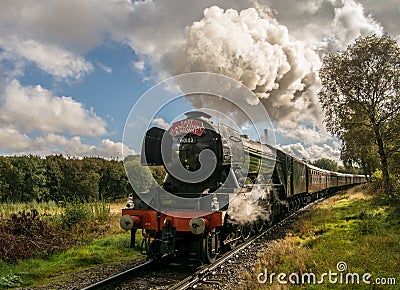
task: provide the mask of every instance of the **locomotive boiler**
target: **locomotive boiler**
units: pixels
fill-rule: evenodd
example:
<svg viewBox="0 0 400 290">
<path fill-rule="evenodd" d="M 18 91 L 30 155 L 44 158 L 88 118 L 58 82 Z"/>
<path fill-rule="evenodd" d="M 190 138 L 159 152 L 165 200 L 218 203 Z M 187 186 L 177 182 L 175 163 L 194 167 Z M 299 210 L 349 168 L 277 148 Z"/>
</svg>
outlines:
<svg viewBox="0 0 400 290">
<path fill-rule="evenodd" d="M 126 207 L 122 210 L 121 227 L 127 230 L 131 230 L 132 244 L 137 230 L 141 229 L 143 233 L 142 251 L 151 258 L 182 252 L 195 256 L 206 263 L 212 263 L 220 252 L 228 248 L 233 248 L 239 241 L 248 239 L 253 232 L 259 232 L 281 216 L 331 191 L 366 181 L 363 176 L 341 174 L 320 169 L 309 165 L 271 146 L 253 140 L 248 136 L 241 135 L 238 131 L 224 124 L 214 124 L 209 115 L 203 112 L 194 111 L 187 113 L 185 118 L 172 124 L 168 130 L 152 127 L 146 133 L 143 143 L 141 155 L 142 166 L 163 166 L 167 173 L 161 186 L 130 197 Z"/>
</svg>

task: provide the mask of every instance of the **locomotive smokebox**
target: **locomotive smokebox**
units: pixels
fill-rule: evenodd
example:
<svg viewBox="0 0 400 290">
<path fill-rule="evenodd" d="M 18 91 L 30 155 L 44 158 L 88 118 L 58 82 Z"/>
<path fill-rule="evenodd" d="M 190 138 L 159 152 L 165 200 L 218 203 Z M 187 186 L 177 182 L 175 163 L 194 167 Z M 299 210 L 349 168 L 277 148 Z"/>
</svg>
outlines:
<svg viewBox="0 0 400 290">
<path fill-rule="evenodd" d="M 189 223 L 189 227 L 192 233 L 197 235 L 203 233 L 206 228 L 208 224 L 208 222 L 206 219 L 198 217 L 194 218 L 192 218 Z"/>
</svg>

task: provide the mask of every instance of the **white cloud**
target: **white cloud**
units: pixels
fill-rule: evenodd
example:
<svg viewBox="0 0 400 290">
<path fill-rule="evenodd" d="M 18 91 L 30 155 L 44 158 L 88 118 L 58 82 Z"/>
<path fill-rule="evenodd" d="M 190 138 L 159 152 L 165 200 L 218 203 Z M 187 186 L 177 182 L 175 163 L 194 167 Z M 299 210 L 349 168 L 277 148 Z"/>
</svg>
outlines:
<svg viewBox="0 0 400 290">
<path fill-rule="evenodd" d="M 356 39 L 357 37 L 362 36 L 374 34 L 381 35 L 383 34 L 383 27 L 370 15 L 365 15 L 364 7 L 360 4 L 352 0 L 344 0 L 343 3 L 343 7 L 337 8 L 335 10 L 335 16 L 332 22 L 332 29 L 334 36 L 334 40 L 335 49 L 344 49 Z"/>
<path fill-rule="evenodd" d="M 51 133 L 46 135 L 35 138 L 32 138 L 13 129 L 0 128 L 0 151 L 4 153 L 21 154 L 33 154 L 41 156 L 44 156 L 52 154 L 63 154 L 78 157 L 88 156 L 101 157 L 108 159 L 115 158 L 120 160 L 127 156 L 136 154 L 136 152 L 120 142 L 115 142 L 109 139 L 103 139 L 98 147 L 82 143 L 81 137 L 75 136 L 69 139 L 64 136 Z"/>
<path fill-rule="evenodd" d="M 131 47 L 140 60 L 131 64 L 139 71 L 149 68 L 153 74 L 160 78 L 187 71 L 204 70 L 223 73 L 243 82 L 255 92 L 269 111 L 272 119 L 279 123 L 282 133 L 291 138 L 312 144 L 327 138 L 321 124 L 321 111 L 315 96 L 319 88 L 317 71 L 324 53 L 344 48 L 358 36 L 374 33 L 380 34 L 388 28 L 390 33 L 399 39 L 399 26 L 400 22 L 398 0 L 369 1 L 365 0 L 309 0 L 305 1 L 291 0 L 247 0 L 223 0 L 216 2 L 221 9 L 210 8 L 216 0 L 190 1 L 177 0 L 161 1 L 152 0 L 138 1 L 112 0 L 108 1 L 91 0 L 87 1 L 17 0 L 13 1 L 0 1 L 0 66 L 6 62 L 10 62 L 4 74 L 10 79 L 23 75 L 25 64 L 31 63 L 58 79 L 80 79 L 94 70 L 93 65 L 83 57 L 85 53 L 102 44 L 106 37 Z M 55 96 L 41 86 L 24 88 L 16 81 L 8 83 L 7 95 L 3 96 L 0 111 L 0 119 L 7 129 L 1 129 L 4 136 L 12 132 L 19 136 L 19 145 L 22 149 L 29 144 L 26 133 L 38 130 L 47 133 L 100 136 L 106 133 L 105 122 L 92 111 L 70 97 Z M 306 147 L 308 154 L 318 154 L 318 147 Z M 100 63 L 93 62 L 107 72 L 110 68 Z M 316 125 L 316 129 L 310 129 L 303 124 Z"/>
<path fill-rule="evenodd" d="M 58 153 L 62 153 L 67 154 L 73 156 L 89 156 L 102 157 L 108 159 L 112 158 L 116 158 L 120 160 L 124 157 L 128 155 L 137 154 L 134 150 L 129 149 L 126 145 L 124 145 L 120 142 L 115 142 L 109 139 L 102 139 L 100 146 L 89 145 L 82 143 L 81 138 L 78 136 L 72 137 L 71 139 L 67 139 L 66 137 L 54 134 L 48 134 L 47 136 L 38 138 L 34 141 L 34 145 L 38 147 L 38 151 L 41 152 L 41 155 L 45 155 Z"/>
<path fill-rule="evenodd" d="M 291 144 L 282 146 L 277 145 L 277 148 L 299 159 L 305 159 L 309 160 L 310 158 L 310 154 L 305 150 L 304 146 L 300 143 L 293 143 L 295 144 Z"/>
<path fill-rule="evenodd" d="M 51 132 L 56 133 L 64 132 L 63 133 L 97 136 L 107 134 L 106 122 L 96 115 L 92 109 L 85 109 L 82 103 L 76 101 L 69 97 L 62 96 L 62 97 L 53 96 L 52 93 L 39 85 L 34 86 L 23 87 L 17 80 L 13 80 L 6 88 L 3 96 L 0 97 L 2 103 L 0 107 L 0 124 L 12 125 L 20 130 L 24 132 L 31 132 L 38 130 L 47 133 Z"/>
<path fill-rule="evenodd" d="M 59 78 L 68 78 L 79 79 L 93 70 L 93 66 L 82 58 L 66 50 L 54 45 L 48 45 L 33 39 L 21 40 L 17 37 L 13 37 L 8 39 L 0 38 L 0 47 L 10 54 L 15 54 L 15 56 L 20 56 L 35 63 L 38 67 L 47 73 Z"/>
<path fill-rule="evenodd" d="M 169 124 L 170 123 L 166 122 L 163 118 L 156 118 L 151 122 L 154 124 L 160 127 L 161 128 L 165 129 L 168 128 Z"/>
<path fill-rule="evenodd" d="M 50 153 L 62 153 L 74 156 L 97 156 L 102 157 L 108 159 L 112 158 L 123 159 L 123 155 L 125 156 L 129 155 L 136 154 L 134 150 L 129 149 L 126 145 L 124 145 L 120 142 L 115 142 L 109 139 L 103 139 L 99 147 L 92 145 L 83 144 L 79 136 L 72 137 L 70 140 L 63 136 L 52 134 L 48 134 L 47 136 L 38 138 L 35 141 L 36 144 L 41 146 L 42 150 L 47 151 Z"/>
<path fill-rule="evenodd" d="M 118 157 L 118 159 L 123 159 L 123 157 L 125 157 L 129 155 L 133 155 L 138 154 L 132 149 L 131 149 L 127 146 L 121 142 L 115 142 L 111 140 L 107 139 L 103 139 L 101 145 L 98 149 L 99 156 L 103 156 L 107 158 L 110 157 Z"/>
<path fill-rule="evenodd" d="M 312 161 L 322 158 L 327 158 L 335 161 L 340 163 L 340 149 L 337 147 L 332 147 L 326 144 L 320 145 L 314 144 L 310 146 L 305 146 L 300 143 L 291 144 L 280 146 L 279 145 L 276 147 L 287 153 L 300 159 L 304 159 Z"/>
<path fill-rule="evenodd" d="M 97 64 L 101 69 L 107 73 L 112 73 L 112 68 L 107 66 L 100 62 L 97 62 Z"/>
<path fill-rule="evenodd" d="M 331 135 L 330 135 L 324 130 L 319 129 L 315 126 L 311 128 L 304 125 L 298 124 L 296 129 L 280 127 L 277 128 L 277 132 L 283 135 L 292 139 L 300 141 L 306 144 L 315 144 L 324 142 L 329 140 L 332 139 Z"/>
<path fill-rule="evenodd" d="M 16 152 L 27 151 L 31 149 L 32 147 L 32 142 L 30 138 L 26 135 L 21 133 L 17 130 L 10 128 L 0 128 L 0 149 L 7 152 Z"/>
<path fill-rule="evenodd" d="M 144 61 L 138 61 L 136 62 L 132 62 L 132 64 L 133 68 L 139 71 L 143 71 L 145 69 L 145 65 Z"/>
</svg>

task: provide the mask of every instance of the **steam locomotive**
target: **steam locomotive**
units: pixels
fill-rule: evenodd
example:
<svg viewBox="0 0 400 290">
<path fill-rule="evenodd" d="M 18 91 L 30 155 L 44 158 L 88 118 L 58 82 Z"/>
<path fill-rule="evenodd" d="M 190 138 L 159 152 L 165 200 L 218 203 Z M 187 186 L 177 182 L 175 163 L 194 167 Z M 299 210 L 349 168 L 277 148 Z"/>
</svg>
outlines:
<svg viewBox="0 0 400 290">
<path fill-rule="evenodd" d="M 123 229 L 131 231 L 131 246 L 135 245 L 135 233 L 140 228 L 143 234 L 142 252 L 150 257 L 157 257 L 178 252 L 185 252 L 200 259 L 205 263 L 213 263 L 220 252 L 227 248 L 234 248 L 238 242 L 248 239 L 255 232 L 259 232 L 282 216 L 324 195 L 340 189 L 365 182 L 366 178 L 361 175 L 344 174 L 325 170 L 312 166 L 268 145 L 255 141 L 224 124 L 214 124 L 207 113 L 195 111 L 186 114 L 186 118 L 176 122 L 167 130 L 152 126 L 147 132 L 143 142 L 141 162 L 145 166 L 164 166 L 167 172 L 161 187 L 151 189 L 138 195 L 130 196 L 126 208 L 122 209 L 120 224 Z"/>
</svg>

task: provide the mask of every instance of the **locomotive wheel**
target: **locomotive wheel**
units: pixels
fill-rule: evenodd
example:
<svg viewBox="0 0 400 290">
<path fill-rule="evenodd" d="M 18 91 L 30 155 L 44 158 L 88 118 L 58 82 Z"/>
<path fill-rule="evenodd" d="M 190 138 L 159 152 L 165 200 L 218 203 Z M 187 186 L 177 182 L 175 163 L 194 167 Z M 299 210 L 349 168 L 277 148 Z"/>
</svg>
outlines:
<svg viewBox="0 0 400 290">
<path fill-rule="evenodd" d="M 293 201 L 289 201 L 289 203 L 287 205 L 286 210 L 287 208 L 287 213 L 290 214 L 293 212 L 294 212 L 294 206 Z"/>
<path fill-rule="evenodd" d="M 266 222 L 269 227 L 271 227 L 274 222 L 275 216 L 275 214 L 273 209 L 272 207 L 271 212 Z"/>
<path fill-rule="evenodd" d="M 263 230 L 265 226 L 265 221 L 263 219 L 259 218 L 254 222 L 254 228 L 257 233 L 261 233 Z"/>
<path fill-rule="evenodd" d="M 229 248 L 230 249 L 232 250 L 236 248 L 238 241 L 240 238 L 240 229 L 235 225 L 230 233 L 227 235 L 226 240 L 231 242 L 227 244 Z"/>
<path fill-rule="evenodd" d="M 248 240 L 251 236 L 252 229 L 250 224 L 248 223 L 245 224 L 240 226 L 239 225 L 242 240 L 244 241 Z"/>
<path fill-rule="evenodd" d="M 300 207 L 300 201 L 298 197 L 296 197 L 294 202 L 295 204 L 295 210 L 298 210 Z"/>
<path fill-rule="evenodd" d="M 216 233 L 215 232 L 210 232 L 204 233 L 202 238 L 201 253 L 202 260 L 206 263 L 207 263 L 211 264 L 215 262 L 217 256 L 218 250 L 218 237 Z"/>
</svg>

